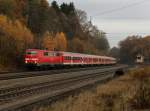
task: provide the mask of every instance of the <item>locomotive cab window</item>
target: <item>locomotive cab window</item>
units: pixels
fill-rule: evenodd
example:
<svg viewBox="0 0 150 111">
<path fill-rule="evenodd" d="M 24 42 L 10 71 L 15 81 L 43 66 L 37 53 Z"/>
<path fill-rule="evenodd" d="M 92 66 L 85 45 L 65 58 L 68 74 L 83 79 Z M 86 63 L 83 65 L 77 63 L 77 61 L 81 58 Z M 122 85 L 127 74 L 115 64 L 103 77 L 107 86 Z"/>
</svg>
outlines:
<svg viewBox="0 0 150 111">
<path fill-rule="evenodd" d="M 49 51 L 48 56 L 55 56 L 55 53 L 50 52 Z"/>
<path fill-rule="evenodd" d="M 30 51 L 25 53 L 28 55 L 36 55 L 38 53 L 35 51 Z"/>
</svg>

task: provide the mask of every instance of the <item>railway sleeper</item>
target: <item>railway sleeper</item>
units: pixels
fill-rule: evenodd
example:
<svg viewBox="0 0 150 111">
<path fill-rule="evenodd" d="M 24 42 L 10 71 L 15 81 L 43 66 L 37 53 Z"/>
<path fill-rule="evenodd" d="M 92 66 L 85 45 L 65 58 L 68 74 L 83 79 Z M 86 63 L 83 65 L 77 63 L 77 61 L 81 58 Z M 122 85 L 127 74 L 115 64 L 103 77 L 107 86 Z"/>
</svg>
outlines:
<svg viewBox="0 0 150 111">
<path fill-rule="evenodd" d="M 17 98 L 21 96 L 22 98 L 22 95 L 28 96 L 41 92 L 46 92 L 44 91 L 49 90 L 49 87 L 51 90 L 51 87 L 55 87 L 53 85 L 49 84 L 48 84 L 45 86 L 46 85 L 34 88 L 31 88 L 31 87 L 25 90 L 14 92 L 10 94 L 4 95 L 6 96 L 1 96 L 2 100 L 6 100 L 5 99 L 7 100 L 8 97 L 10 100 L 10 97 L 13 101 L 14 98 Z M 78 77 L 77 80 L 82 78 L 80 77 Z M 60 85 L 61 81 L 59 84 L 54 84 L 56 85 Z M 82 79 L 86 78 L 88 77 L 84 77 Z M 92 76 L 94 75 L 90 75 L 88 76 Z M 98 76 L 100 76 L 99 73 Z M 69 81 L 71 81 L 70 79 Z M 68 82 L 67 80 L 66 82 Z M 64 83 L 65 85 L 65 82 Z"/>
<path fill-rule="evenodd" d="M 95 75 L 83 78 L 82 79 L 80 78 L 77 80 L 75 80 L 71 82 L 64 84 L 59 85 L 59 87 L 55 88 L 54 88 L 53 92 L 57 93 L 55 94 L 51 94 L 54 96 L 58 96 L 56 95 L 61 94 L 65 91 L 69 91 L 74 89 L 78 87 L 78 88 L 81 87 L 82 87 L 92 82 L 93 84 L 95 82 L 102 79 L 103 78 L 107 78 L 108 75 L 109 77 L 111 72 L 108 73 L 110 74 L 106 74 L 105 72 L 105 77 L 103 73 L 103 75 L 97 74 L 95 74 Z M 42 93 L 43 94 L 38 94 L 42 96 L 38 98 L 40 99 L 41 97 L 41 100 L 43 96 L 44 98 L 43 99 L 49 95 L 51 95 L 47 93 L 49 92 L 44 92 L 44 94 Z M 21 99 L 23 99 L 22 97 Z M 101 79 L 100 78 L 101 76 Z"/>
</svg>

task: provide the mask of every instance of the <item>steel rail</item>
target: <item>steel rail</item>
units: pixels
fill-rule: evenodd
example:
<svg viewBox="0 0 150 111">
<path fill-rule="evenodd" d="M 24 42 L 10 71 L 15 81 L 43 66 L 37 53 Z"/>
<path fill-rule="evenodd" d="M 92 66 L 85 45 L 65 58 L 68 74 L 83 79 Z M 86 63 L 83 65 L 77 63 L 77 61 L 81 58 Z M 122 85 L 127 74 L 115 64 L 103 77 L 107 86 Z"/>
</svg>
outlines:
<svg viewBox="0 0 150 111">
<path fill-rule="evenodd" d="M 89 71 L 81 71 L 72 73 L 72 76 L 68 75 L 67 76 L 64 74 L 65 77 L 62 76 L 62 78 L 53 79 L 50 81 L 45 81 L 43 78 L 43 82 L 39 83 L 37 81 L 36 85 L 35 83 L 31 83 L 30 85 L 26 85 L 24 84 L 18 87 L 19 86 L 13 87 L 15 86 L 0 88 L 0 111 L 6 111 L 19 108 L 30 104 L 38 101 L 39 100 L 43 100 L 63 93 L 74 89 L 79 88 L 92 83 L 102 80 L 108 76 L 111 77 L 113 76 L 113 72 L 114 72 L 118 69 L 123 68 L 123 66 L 119 66 L 121 67 L 116 67 L 110 68 L 93 70 Z M 83 73 L 81 74 L 77 74 L 78 73 Z M 73 75 L 76 73 L 77 75 Z M 36 78 L 35 76 L 34 78 Z M 85 74 L 86 73 L 88 74 Z"/>
<path fill-rule="evenodd" d="M 19 100 L 12 101 L 8 103 L 1 105 L 0 106 L 0 111 L 8 111 L 15 110 L 22 107 L 27 105 L 32 104 L 35 102 L 46 99 L 52 97 L 62 94 L 68 91 L 74 90 L 78 88 L 80 88 L 87 85 L 92 83 L 92 84 L 99 81 L 100 80 L 106 79 L 106 78 L 110 77 L 110 75 L 106 77 L 106 75 L 104 76 L 99 76 L 101 75 L 93 77 L 95 76 L 89 78 L 89 77 L 83 79 L 75 80 L 71 82 L 69 81 L 65 83 L 67 84 L 62 84 L 58 86 L 60 87 L 53 88 L 53 91 L 50 87 L 50 89 L 45 88 L 47 89 L 41 90 L 41 88 L 39 92 L 38 93 L 36 89 L 36 94 L 33 92 L 28 92 L 28 94 L 23 94 L 25 95 L 18 97 L 17 99 Z M 27 95 L 30 94 L 33 93 L 33 95 L 29 96 Z M 100 77 L 102 78 L 100 79 L 99 77 Z M 21 97 L 21 99 L 19 98 Z M 8 101 L 10 101 L 9 99 Z"/>
<path fill-rule="evenodd" d="M 38 76 L 26 78 L 13 79 L 9 80 L 4 80 L 0 81 L 0 93 L 7 89 L 7 93 L 10 89 L 11 90 L 14 88 L 26 86 L 33 85 L 35 85 L 39 83 L 47 82 L 60 80 L 72 77 L 80 76 L 82 75 L 86 76 L 87 74 L 91 74 L 97 72 L 101 72 L 109 70 L 116 70 L 121 68 L 125 66 L 121 66 L 119 67 L 115 67 L 100 69 L 80 71 L 76 72 L 62 73 L 58 75 L 59 74 L 48 75 Z"/>
<path fill-rule="evenodd" d="M 8 91 L 10 92 L 0 93 L 0 101 L 8 98 L 9 99 L 12 97 L 14 97 L 14 95 L 20 95 L 20 93 L 29 92 L 33 90 L 35 90 L 40 89 L 44 87 L 44 88 L 47 87 L 53 86 L 54 88 L 54 86 L 63 84 L 67 82 L 71 82 L 75 80 L 78 80 L 91 77 L 95 76 L 99 75 L 98 76 L 108 73 L 108 72 L 111 73 L 112 71 L 105 72 L 107 71 L 103 72 L 100 73 L 102 74 L 96 73 L 91 74 L 93 75 L 89 74 L 85 76 L 83 75 L 71 78 L 69 78 L 61 80 L 54 81 L 50 82 L 42 83 L 30 86 L 24 87 L 16 88 L 16 90 Z"/>
<path fill-rule="evenodd" d="M 85 70 L 98 69 L 99 68 L 100 69 L 112 67 L 113 66 L 98 66 L 96 67 L 90 67 L 80 68 L 76 68 L 62 69 L 58 69 L 43 71 L 37 71 L 23 72 L 11 73 L 7 72 L 9 73 L 1 73 L 0 76 L 0 80 L 7 80 L 11 79 L 24 78 L 38 76 L 48 75 L 53 74 L 57 74 L 71 72 L 75 71 L 73 72 L 78 71 Z"/>
</svg>

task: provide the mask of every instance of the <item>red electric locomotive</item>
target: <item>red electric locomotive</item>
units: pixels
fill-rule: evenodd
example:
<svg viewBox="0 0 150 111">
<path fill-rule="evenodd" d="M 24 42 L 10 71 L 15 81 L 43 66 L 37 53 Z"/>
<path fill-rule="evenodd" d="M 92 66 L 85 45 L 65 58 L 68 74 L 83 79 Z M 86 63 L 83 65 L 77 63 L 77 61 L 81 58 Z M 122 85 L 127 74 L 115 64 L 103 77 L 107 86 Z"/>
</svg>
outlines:
<svg viewBox="0 0 150 111">
<path fill-rule="evenodd" d="M 25 59 L 25 64 L 28 65 L 32 65 L 39 66 L 48 65 L 52 66 L 59 65 L 111 65 L 116 64 L 116 59 L 111 57 L 103 56 L 90 55 L 86 54 L 74 53 L 69 52 L 55 51 L 51 51 L 35 49 L 28 49 L 26 50 Z"/>
</svg>

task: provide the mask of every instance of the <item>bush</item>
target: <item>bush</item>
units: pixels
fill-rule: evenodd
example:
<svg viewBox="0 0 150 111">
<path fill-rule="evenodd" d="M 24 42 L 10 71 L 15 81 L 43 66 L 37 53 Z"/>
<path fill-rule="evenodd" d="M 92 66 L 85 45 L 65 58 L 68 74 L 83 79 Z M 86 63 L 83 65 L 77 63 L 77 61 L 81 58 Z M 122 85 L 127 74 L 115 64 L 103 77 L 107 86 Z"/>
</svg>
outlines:
<svg viewBox="0 0 150 111">
<path fill-rule="evenodd" d="M 131 105 L 134 109 L 141 109 L 150 108 L 150 69 L 148 66 L 147 68 L 143 68 L 138 70 L 139 71 L 133 71 L 135 72 L 131 73 L 131 77 L 136 80 L 136 84 L 137 82 L 136 87 L 137 87 L 136 90 L 137 88 L 135 95 L 129 100 Z"/>
</svg>

